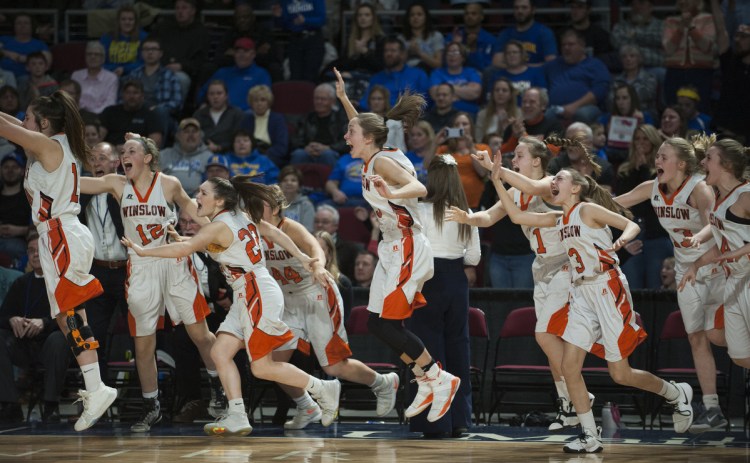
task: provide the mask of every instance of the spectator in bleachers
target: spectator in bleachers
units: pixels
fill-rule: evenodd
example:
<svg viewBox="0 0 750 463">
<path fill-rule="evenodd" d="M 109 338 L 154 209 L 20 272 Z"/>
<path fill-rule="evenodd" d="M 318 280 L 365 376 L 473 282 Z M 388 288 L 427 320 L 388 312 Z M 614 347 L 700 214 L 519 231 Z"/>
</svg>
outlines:
<svg viewBox="0 0 750 463">
<path fill-rule="evenodd" d="M 609 68 L 614 69 L 619 66 L 615 57 L 612 59 L 611 53 L 613 49 L 611 44 L 610 33 L 597 24 L 593 23 L 591 19 L 591 14 L 592 0 L 569 0 L 569 4 L 571 20 L 571 27 L 583 35 L 586 45 L 586 54 L 590 57 L 596 57 L 602 60 Z"/>
<path fill-rule="evenodd" d="M 253 149 L 252 135 L 241 128 L 234 136 L 233 147 L 233 152 L 227 156 L 230 166 L 231 176 L 244 175 L 258 176 L 252 180 L 257 182 L 269 185 L 277 182 L 279 168 L 266 156 L 260 153 L 257 149 Z"/>
<path fill-rule="evenodd" d="M 283 80 L 282 52 L 274 39 L 273 33 L 263 24 L 257 21 L 250 2 L 237 1 L 234 8 L 234 22 L 232 28 L 227 31 L 217 52 L 222 54 L 216 58 L 218 67 L 232 66 L 234 62 L 234 45 L 239 38 L 246 37 L 252 39 L 256 46 L 255 62 L 261 67 L 267 70 L 274 82 Z"/>
<path fill-rule="evenodd" d="M 291 164 L 310 163 L 321 163 L 334 166 L 341 155 L 347 153 L 349 149 L 343 137 L 348 127 L 348 120 L 345 112 L 334 108 L 336 100 L 335 90 L 332 85 L 325 83 L 317 86 L 314 91 L 313 98 L 314 110 L 301 120 L 296 134 L 292 138 Z"/>
<path fill-rule="evenodd" d="M 660 289 L 664 290 L 675 291 L 677 288 L 676 280 L 675 263 L 675 257 L 668 257 L 663 260 L 660 273 L 661 283 L 661 287 Z"/>
<path fill-rule="evenodd" d="M 116 24 L 113 32 L 105 34 L 99 39 L 105 50 L 105 68 L 120 77 L 128 75 L 134 69 L 143 64 L 140 49 L 142 42 L 148 34 L 139 27 L 138 14 L 132 5 L 127 4 L 120 7 L 117 12 L 116 19 Z"/>
<path fill-rule="evenodd" d="M 409 129 L 407 140 L 408 151 L 405 154 L 413 164 L 418 179 L 425 185 L 427 181 L 427 169 L 435 153 L 435 142 L 436 136 L 432 126 L 426 120 L 420 120 L 415 125 Z"/>
<path fill-rule="evenodd" d="M 17 86 L 17 80 L 15 76 L 11 71 L 0 68 L 0 87 L 8 86 L 15 89 Z"/>
<path fill-rule="evenodd" d="M 193 115 L 199 122 L 203 130 L 205 143 L 212 152 L 219 153 L 230 151 L 232 147 L 234 133 L 238 130 L 245 115 L 239 108 L 229 105 L 226 84 L 220 80 L 209 81 L 206 94 L 206 102 Z"/>
<path fill-rule="evenodd" d="M 174 133 L 175 120 L 184 102 L 180 82 L 176 74 L 168 67 L 162 65 L 163 50 L 160 39 L 154 36 L 149 36 L 142 43 L 141 52 L 144 64 L 143 66 L 133 69 L 128 76 L 128 80 L 140 81 L 143 85 L 145 104 L 159 119 L 164 131 L 163 134 L 165 142 L 173 132 Z"/>
<path fill-rule="evenodd" d="M 489 172 L 476 160 L 470 155 L 482 150 L 489 150 L 488 146 L 481 143 L 475 143 L 474 139 L 475 127 L 469 114 L 464 112 L 458 112 L 449 127 L 463 129 L 463 135 L 449 137 L 447 128 L 439 131 L 435 142 L 437 146 L 436 154 L 451 154 L 455 159 L 458 165 L 458 169 L 470 209 L 477 209 L 485 186 L 484 181 Z"/>
<path fill-rule="evenodd" d="M 206 165 L 205 172 L 205 178 L 207 179 L 215 177 L 223 178 L 229 180 L 231 177 L 231 173 L 229 161 L 225 155 L 217 154 L 213 154 Z"/>
<path fill-rule="evenodd" d="M 117 101 L 117 93 L 119 84 L 117 75 L 103 68 L 105 51 L 101 43 L 97 41 L 89 41 L 86 46 L 86 68 L 74 71 L 70 78 L 81 85 L 81 95 L 79 101 L 79 108 L 85 109 L 98 115 L 108 106 L 114 105 Z"/>
<path fill-rule="evenodd" d="M 435 86 L 431 93 L 434 103 L 433 107 L 424 113 L 422 119 L 430 124 L 436 133 L 448 126 L 458 112 L 454 105 L 456 99 L 455 90 L 452 84 L 448 83 L 442 83 Z"/>
<path fill-rule="evenodd" d="M 0 51 L 2 51 L 2 60 L 0 60 L 0 68 L 12 71 L 16 78 L 27 75 L 28 71 L 26 66 L 29 54 L 36 52 L 40 52 L 44 54 L 47 63 L 51 64 L 52 60 L 52 55 L 48 47 L 43 41 L 33 38 L 33 23 L 31 15 L 27 13 L 21 13 L 16 15 L 13 22 L 14 32 L 14 36 L 0 36 Z"/>
<path fill-rule="evenodd" d="M 89 148 L 93 148 L 94 146 L 103 141 L 102 132 L 102 128 L 101 123 L 97 120 L 86 121 L 84 128 L 84 140 L 86 144 Z"/>
<path fill-rule="evenodd" d="M 354 287 L 370 288 L 374 274 L 374 272 L 378 262 L 378 256 L 367 250 L 362 250 L 356 255 L 354 267 Z"/>
<path fill-rule="evenodd" d="M 15 269 L 3 266 L 0 266 L 0 300 L 4 300 L 6 297 L 14 281 L 23 275 L 22 272 Z"/>
<path fill-rule="evenodd" d="M 29 73 L 18 78 L 18 89 L 21 100 L 21 106 L 26 108 L 32 100 L 40 96 L 49 96 L 59 89 L 59 84 L 52 76 L 47 73 L 49 67 L 46 55 L 41 52 L 33 52 L 27 55 L 26 67 Z"/>
<path fill-rule="evenodd" d="M 429 89 L 429 79 L 426 73 L 422 69 L 410 66 L 406 64 L 406 48 L 405 43 L 393 36 L 390 36 L 385 39 L 383 48 L 384 64 L 384 70 L 372 76 L 370 80 L 370 86 L 381 85 L 385 87 L 390 93 L 390 106 L 394 105 L 399 95 L 408 89 L 427 96 Z M 369 110 L 365 96 L 360 101 L 360 107 L 364 110 Z"/>
<path fill-rule="evenodd" d="M 661 68 L 661 72 L 657 71 L 661 76 L 663 82 L 663 69 L 664 63 L 663 48 L 661 42 L 663 32 L 664 22 L 653 16 L 653 0 L 631 0 L 631 13 L 626 19 L 618 21 L 612 29 L 611 42 L 614 48 L 620 50 L 622 60 L 622 47 L 626 45 L 632 45 L 638 50 L 642 58 L 642 65 L 647 68 Z"/>
<path fill-rule="evenodd" d="M 568 29 L 561 37 L 561 56 L 545 64 L 544 69 L 549 87 L 549 97 L 551 106 L 547 111 L 549 116 L 555 116 L 572 121 L 595 122 L 601 114 L 600 105 L 604 103 L 609 87 L 610 75 L 605 65 L 599 59 L 586 56 L 586 39 L 578 30 Z"/>
<path fill-rule="evenodd" d="M 59 423 L 59 402 L 64 386 L 65 375 L 71 360 L 71 355 L 65 335 L 60 331 L 56 322 L 50 316 L 50 310 L 39 255 L 38 233 L 33 232 L 29 234 L 27 248 L 32 271 L 15 280 L 0 307 L 0 395 L 2 402 L 0 406 L 0 423 L 21 423 L 23 419 L 18 392 L 15 384 L 13 366 L 36 369 L 36 364 L 41 363 L 43 370 L 43 394 L 42 423 Z"/>
<path fill-rule="evenodd" d="M 254 60 L 256 55 L 254 41 L 246 36 L 236 40 L 234 44 L 234 66 L 219 68 L 208 81 L 220 80 L 225 83 L 228 91 L 229 104 L 245 111 L 249 109 L 248 100 L 248 91 L 259 85 L 266 85 L 270 88 L 272 84 L 270 75 L 268 71 L 255 64 Z M 199 100 L 204 99 L 207 89 L 207 83 L 201 87 L 199 94 Z"/>
<path fill-rule="evenodd" d="M 8 85 L 0 86 L 0 111 L 11 116 L 15 117 L 20 120 L 24 120 L 25 108 L 21 108 L 19 94 L 16 88 Z"/>
<path fill-rule="evenodd" d="M 665 21 L 662 41 L 666 71 L 664 83 L 664 94 L 668 105 L 676 103 L 676 90 L 685 85 L 694 85 L 700 97 L 700 108 L 705 111 L 709 111 L 714 70 L 714 65 L 718 57 L 717 32 L 722 26 L 717 27 L 716 22 L 722 22 L 718 2 L 712 2 L 712 9 L 719 11 L 719 18 L 703 11 L 704 5 L 703 0 L 681 0 L 676 3 L 681 15 L 668 17 Z"/>
<path fill-rule="evenodd" d="M 463 24 L 454 28 L 452 33 L 445 36 L 446 46 L 451 43 L 458 43 L 464 45 L 467 51 L 466 65 L 481 71 L 488 67 L 492 64 L 493 50 L 496 38 L 482 27 L 484 19 L 484 8 L 482 3 L 474 2 L 468 2 L 464 4 Z"/>
<path fill-rule="evenodd" d="M 302 194 L 301 187 L 303 179 L 302 171 L 291 165 L 288 165 L 281 169 L 278 179 L 279 185 L 288 205 L 283 212 L 284 217 L 294 220 L 303 225 L 311 234 L 314 230 L 314 220 L 315 210 L 313 204 L 307 196 Z"/>
<path fill-rule="evenodd" d="M 331 198 L 331 202 L 338 207 L 349 207 L 364 206 L 366 202 L 363 197 L 362 192 L 361 170 L 363 163 L 361 159 L 354 159 L 349 152 L 341 156 L 336 163 L 327 180 L 325 186 L 325 191 Z"/>
<path fill-rule="evenodd" d="M 326 263 L 326 268 L 332 275 L 338 287 L 344 307 L 344 320 L 347 320 L 353 305 L 353 298 L 352 283 L 349 277 L 342 272 L 338 265 L 337 254 L 334 240 L 330 233 L 322 230 L 313 233 L 324 252 Z"/>
<path fill-rule="evenodd" d="M 158 147 L 162 145 L 164 129 L 157 115 L 144 105 L 144 95 L 143 84 L 136 80 L 128 80 L 122 86 L 121 94 L 122 103 L 108 107 L 100 114 L 100 120 L 102 124 L 104 140 L 116 147 L 119 153 L 119 147 L 125 143 L 125 133 L 130 132 L 137 133 L 152 139 Z"/>
<path fill-rule="evenodd" d="M 486 106 L 477 115 L 474 135 L 476 140 L 484 140 L 487 135 L 495 133 L 502 135 L 513 120 L 521 119 L 521 109 L 517 106 L 518 94 L 511 81 L 505 77 L 501 77 L 494 82 L 491 93 Z"/>
<path fill-rule="evenodd" d="M 155 35 L 160 39 L 162 51 L 162 64 L 176 74 L 181 86 L 183 101 L 185 101 L 192 82 L 202 82 L 205 77 L 205 71 L 208 61 L 210 41 L 209 32 L 202 22 L 196 18 L 197 8 L 197 0 L 174 0 L 175 17 L 166 18 L 158 23 L 154 31 Z"/>
<path fill-rule="evenodd" d="M 338 236 L 339 221 L 340 216 L 336 207 L 326 204 L 317 206 L 314 221 L 315 232 L 324 231 L 330 234 L 334 240 L 338 266 L 342 273 L 353 280 L 354 274 L 354 262 L 358 253 L 365 248 L 363 244 L 342 239 Z M 361 174 L 358 173 L 361 180 Z"/>
<path fill-rule="evenodd" d="M 80 83 L 71 79 L 64 79 L 59 84 L 59 89 L 69 94 L 78 106 L 79 105 L 82 92 L 82 89 Z M 98 115 L 87 110 L 79 107 L 79 112 L 84 122 L 85 123 L 89 123 L 98 119 Z M 27 108 L 21 108 L 24 110 Z"/>
<path fill-rule="evenodd" d="M 450 83 L 453 87 L 456 98 L 452 105 L 458 110 L 467 112 L 475 116 L 479 109 L 478 103 L 482 92 L 482 76 L 476 69 L 464 66 L 466 59 L 466 50 L 463 44 L 452 42 L 446 45 L 444 52 L 444 67 L 433 70 L 430 76 L 430 94 L 433 99 L 438 85 L 444 83 Z"/>
<path fill-rule="evenodd" d="M 688 130 L 687 125 L 687 118 L 683 112 L 682 108 L 676 105 L 672 105 L 664 109 L 660 119 L 659 132 L 663 139 L 677 137 L 686 138 Z"/>
<path fill-rule="evenodd" d="M 174 176 L 179 180 L 183 188 L 190 197 L 194 196 L 204 179 L 206 164 L 213 154 L 204 143 L 200 123 L 194 118 L 186 118 L 180 121 L 173 146 L 161 150 L 159 163 L 163 173 Z"/>
<path fill-rule="evenodd" d="M 335 66 L 340 71 L 365 73 L 369 76 L 383 69 L 383 41 L 385 37 L 381 27 L 375 7 L 369 3 L 362 3 L 357 8 L 354 14 L 354 18 L 351 24 L 351 31 L 348 38 L 343 59 L 338 60 Z"/>
<path fill-rule="evenodd" d="M 631 124 L 632 128 L 643 123 L 653 125 L 654 121 L 650 114 L 642 111 L 638 96 L 635 89 L 630 85 L 623 82 L 615 83 L 614 100 L 611 106 L 611 111 L 602 115 L 599 121 L 605 128 L 606 133 L 610 132 L 613 117 L 632 118 L 628 120 Z M 618 165 L 625 160 L 628 154 L 627 147 L 619 146 L 614 140 L 614 143 L 609 143 L 607 150 L 607 159 L 611 162 Z"/>
<path fill-rule="evenodd" d="M 403 18 L 402 31 L 398 37 L 405 44 L 408 54 L 406 65 L 414 67 L 419 67 L 428 72 L 441 67 L 443 62 L 443 51 L 445 44 L 443 34 L 436 30 L 431 16 L 425 4 L 417 0 L 409 5 Z"/>
<path fill-rule="evenodd" d="M 618 253 L 621 258 L 621 268 L 627 277 L 631 289 L 657 289 L 660 285 L 660 263 L 667 256 L 672 255 L 672 242 L 660 223 L 649 200 L 630 208 L 636 222 L 642 228 L 639 236 L 625 245 Z M 657 130 L 653 125 L 645 124 L 637 128 L 630 146 L 627 160 L 619 166 L 614 193 L 618 195 L 631 191 L 643 182 L 654 179 L 656 175 L 655 159 L 662 142 Z"/>
<path fill-rule="evenodd" d="M 709 134 L 711 133 L 711 116 L 699 111 L 698 107 L 700 103 L 700 96 L 694 86 L 683 86 L 677 92 L 677 105 L 681 108 L 687 119 L 688 130 L 693 130 Z"/>
<path fill-rule="evenodd" d="M 380 85 L 375 85 L 368 89 L 368 95 L 367 100 L 370 111 L 382 117 L 384 117 L 390 108 L 390 92 L 384 87 Z"/>
<path fill-rule="evenodd" d="M 597 183 L 611 192 L 614 182 L 614 172 L 612 166 L 608 161 L 594 155 L 593 148 L 593 132 L 589 126 L 581 122 L 577 122 L 569 125 L 565 132 L 565 138 L 579 142 L 583 146 L 577 146 L 577 143 L 562 150 L 559 155 L 551 160 L 548 167 L 548 172 L 553 175 L 565 168 L 570 167 L 576 170 L 582 174 L 590 176 L 595 179 Z M 592 162 L 598 164 L 601 168 L 601 173 L 597 176 L 594 171 L 595 169 Z M 587 157 L 586 151 L 592 155 Z"/>
<path fill-rule="evenodd" d="M 326 4 L 324 0 L 281 0 L 272 5 L 272 12 L 277 26 L 289 32 L 289 41 L 286 47 L 286 56 L 289 60 L 289 64 L 292 80 L 309 80 L 315 82 L 319 74 L 325 52 L 325 40 L 322 29 L 326 22 Z"/>
<path fill-rule="evenodd" d="M 750 144 L 750 117 L 736 117 L 750 107 L 750 86 L 747 81 L 747 77 L 750 73 L 750 22 L 738 26 L 733 38 L 733 47 L 730 48 L 729 38 L 726 29 L 718 30 L 721 71 L 721 93 L 714 119 L 714 123 L 720 133 L 730 136 L 745 145 Z"/>
<path fill-rule="evenodd" d="M 527 135 L 536 137 L 542 140 L 553 133 L 560 134 L 563 130 L 559 120 L 555 117 L 547 117 L 546 112 L 549 101 L 547 89 L 542 88 L 532 87 L 524 92 L 522 96 L 522 103 L 521 108 L 522 118 L 517 118 L 505 131 L 503 135 L 504 142 L 502 148 L 502 153 L 512 152 L 515 148 L 520 138 Z"/>
<path fill-rule="evenodd" d="M 17 152 L 13 152 L 4 155 L 0 164 L 0 176 L 2 183 L 0 194 L 0 253 L 6 254 L 12 259 L 19 259 L 24 256 L 26 249 L 26 236 L 28 232 L 31 216 L 31 207 L 25 195 L 23 184 L 26 161 L 25 157 Z"/>
<path fill-rule="evenodd" d="M 626 83 L 633 87 L 637 93 L 640 104 L 642 110 L 648 112 L 652 118 L 657 114 L 657 98 L 658 85 L 657 78 L 643 67 L 642 60 L 642 52 L 636 45 L 626 44 L 621 47 L 619 52 L 623 73 L 613 76 L 608 98 L 611 105 L 614 99 L 614 88 L 622 82 Z"/>
<path fill-rule="evenodd" d="M 262 153 L 271 159 L 278 167 L 282 167 L 288 162 L 289 136 L 287 124 L 284 115 L 271 110 L 274 101 L 274 97 L 270 87 L 266 85 L 257 85 L 248 91 L 247 98 L 252 112 L 244 116 L 240 126 L 253 135 L 254 146 Z"/>
<path fill-rule="evenodd" d="M 504 50 L 504 55 L 505 68 L 486 73 L 485 83 L 484 88 L 487 94 L 487 100 L 491 99 L 491 90 L 494 86 L 495 81 L 502 77 L 506 78 L 512 82 L 518 96 L 518 101 L 520 104 L 520 97 L 526 89 L 533 87 L 547 88 L 547 82 L 542 66 L 528 66 L 528 54 L 521 42 L 517 40 L 511 40 L 506 43 Z"/>
<path fill-rule="evenodd" d="M 492 65 L 497 68 L 507 67 L 504 55 L 506 43 L 512 40 L 516 40 L 522 43 L 528 54 L 528 65 L 533 66 L 539 66 L 556 58 L 558 53 L 557 44 L 552 30 L 540 23 L 536 22 L 534 18 L 535 10 L 533 0 L 513 0 L 513 13 L 515 21 L 515 26 L 505 28 L 499 35 L 495 44 Z"/>
</svg>

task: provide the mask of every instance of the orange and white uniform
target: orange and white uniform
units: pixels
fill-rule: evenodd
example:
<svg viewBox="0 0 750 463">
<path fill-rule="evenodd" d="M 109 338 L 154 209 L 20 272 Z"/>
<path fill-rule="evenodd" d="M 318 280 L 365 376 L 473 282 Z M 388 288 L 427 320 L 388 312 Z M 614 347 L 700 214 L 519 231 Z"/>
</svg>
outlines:
<svg viewBox="0 0 750 463">
<path fill-rule="evenodd" d="M 670 197 L 662 191 L 658 182 L 654 182 L 651 194 L 651 203 L 661 225 L 668 233 L 674 246 L 676 281 L 680 282 L 688 267 L 714 245 L 714 240 L 712 239 L 694 248 L 689 246 L 688 239 L 699 232 L 703 227 L 699 210 L 689 203 L 689 199 L 695 187 L 703 181 L 703 175 L 691 175 Z M 722 300 L 724 273 L 720 266 L 713 264 L 702 267 L 699 271 L 694 285 L 688 285 L 682 290 L 677 292 L 677 297 L 687 334 L 699 331 L 724 328 L 724 318 Z"/>
<path fill-rule="evenodd" d="M 379 259 L 370 288 L 368 310 L 380 314 L 381 318 L 402 320 L 410 317 L 413 310 L 425 305 L 426 301 L 420 292 L 425 282 L 433 276 L 433 258 L 431 248 L 427 239 L 422 232 L 422 226 L 418 213 L 418 202 L 417 198 L 403 199 L 387 199 L 381 196 L 371 183 L 370 177 L 377 174 L 373 167 L 377 159 L 383 157 L 390 158 L 406 170 L 411 175 L 416 177 L 415 169 L 406 156 L 399 149 L 385 148 L 373 156 L 362 168 L 362 185 L 363 197 L 371 206 L 376 214 L 383 237 L 378 246 L 378 255 Z"/>
<path fill-rule="evenodd" d="M 560 240 L 559 233 L 555 227 L 541 227 L 520 226 L 529 240 L 531 249 L 535 251 L 536 257 L 532 266 L 532 272 L 534 280 L 534 298 L 537 321 L 535 328 L 535 332 L 545 332 L 561 336 L 567 323 L 568 299 L 570 283 L 569 264 L 565 250 Z M 546 203 L 541 196 L 528 195 L 516 190 L 513 199 L 515 204 L 523 211 L 535 213 L 544 213 L 558 210 Z"/>
<path fill-rule="evenodd" d="M 234 238 L 232 243 L 226 250 L 212 246 L 208 251 L 212 259 L 219 263 L 226 278 L 234 291 L 233 303 L 225 320 L 219 328 L 219 332 L 225 332 L 243 340 L 250 360 L 261 358 L 279 348 L 293 349 L 295 345 L 294 334 L 282 320 L 284 308 L 284 299 L 280 288 L 265 266 L 261 238 L 256 226 L 250 218 L 242 212 L 224 210 L 212 219 L 221 222 L 228 226 Z"/>
<path fill-rule="evenodd" d="M 352 356 L 344 326 L 343 303 L 337 286 L 333 283 L 327 288 L 317 283 L 309 272 L 298 259 L 266 237 L 263 241 L 266 266 L 282 290 L 284 301 L 283 320 L 292 331 L 297 341 L 297 349 L 309 354 L 309 346 L 313 348 L 321 366 L 332 365 Z"/>
<path fill-rule="evenodd" d="M 154 334 L 158 328 L 163 328 L 164 311 L 168 310 L 173 323 L 193 324 L 204 320 L 210 311 L 202 291 L 197 273 L 190 258 L 163 258 L 139 256 L 130 248 L 125 289 L 128 306 L 128 319 L 131 336 L 144 336 Z M 167 243 L 167 226 L 176 222 L 176 214 L 164 196 L 161 178 L 161 174 L 156 172 L 148 190 L 140 193 L 130 180 L 124 186 L 120 206 L 125 235 L 144 248 L 158 247 Z"/>
<path fill-rule="evenodd" d="M 745 255 L 739 258 L 728 260 L 724 262 L 727 278 L 723 293 L 725 325 L 725 331 L 729 356 L 738 359 L 750 357 L 750 255 Z M 734 189 L 722 200 L 717 202 L 709 217 L 711 225 L 712 233 L 722 253 L 726 253 L 740 248 L 750 242 L 750 220 L 735 216 L 729 209 L 737 200 L 741 194 L 750 192 L 750 184 L 745 181 Z"/>
<path fill-rule="evenodd" d="M 631 296 L 626 278 L 619 269 L 619 260 L 613 249 L 612 233 L 609 227 L 591 228 L 584 223 L 580 216 L 582 203 L 578 203 L 569 212 L 558 219 L 557 227 L 560 239 L 567 252 L 571 268 L 572 284 L 570 292 L 568 323 L 562 336 L 565 341 L 570 343 L 612 362 L 627 358 L 633 351 L 647 336 L 644 330 L 637 324 Z"/>
<path fill-rule="evenodd" d="M 55 171 L 47 172 L 40 162 L 30 160 L 25 173 L 24 188 L 32 209 L 32 220 L 39 234 L 39 254 L 52 316 L 53 318 L 60 314 L 77 307 L 102 293 L 102 286 L 96 278 L 89 274 L 94 254 L 94 242 L 90 230 L 79 222 L 77 215 L 80 211 L 79 197 L 80 185 L 79 175 L 80 169 L 72 152 L 66 135 L 58 134 L 50 138 L 61 145 L 63 153 L 62 161 Z"/>
</svg>

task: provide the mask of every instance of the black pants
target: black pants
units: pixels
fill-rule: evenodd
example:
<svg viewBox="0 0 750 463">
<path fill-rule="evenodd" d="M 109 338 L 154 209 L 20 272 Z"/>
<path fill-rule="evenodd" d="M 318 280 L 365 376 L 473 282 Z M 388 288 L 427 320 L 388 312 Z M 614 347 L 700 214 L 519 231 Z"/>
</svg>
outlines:
<svg viewBox="0 0 750 463">
<path fill-rule="evenodd" d="M 64 334 L 58 330 L 54 331 L 45 337 L 41 334 L 34 338 L 16 338 L 11 330 L 0 329 L 0 401 L 18 403 L 19 395 L 14 381 L 13 366 L 26 368 L 40 366 L 44 368 L 44 401 L 59 402 L 64 385 L 66 371 L 71 362 L 72 355 Z"/>
<path fill-rule="evenodd" d="M 87 302 L 86 307 L 87 322 L 94 334 L 95 339 L 99 342 L 100 346 L 97 351 L 102 379 L 107 378 L 107 370 L 108 352 L 107 339 L 113 318 L 121 310 L 127 310 L 127 303 L 125 297 L 126 268 L 111 269 L 94 265 L 91 269 L 91 274 L 99 280 L 104 290 L 103 294 Z"/>
</svg>

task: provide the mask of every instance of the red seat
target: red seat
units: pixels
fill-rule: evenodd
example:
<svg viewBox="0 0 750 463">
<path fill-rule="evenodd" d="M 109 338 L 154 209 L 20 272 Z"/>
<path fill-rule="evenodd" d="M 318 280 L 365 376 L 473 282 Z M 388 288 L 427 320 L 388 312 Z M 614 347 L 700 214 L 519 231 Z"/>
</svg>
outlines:
<svg viewBox="0 0 750 463">
<path fill-rule="evenodd" d="M 356 208 L 350 207 L 342 207 L 338 209 L 340 217 L 339 224 L 338 234 L 342 239 L 361 243 L 366 247 L 370 240 L 371 234 L 363 222 L 356 217 L 354 212 Z"/>
<path fill-rule="evenodd" d="M 476 424 L 479 425 L 480 421 L 484 421 L 484 407 L 483 405 L 484 387 L 488 358 L 490 337 L 485 314 L 482 310 L 474 307 L 470 307 L 468 315 L 469 334 L 471 343 L 471 358 L 470 371 L 473 403 L 472 407 L 474 411 Z"/>
<path fill-rule="evenodd" d="M 277 82 L 273 84 L 272 89 L 274 100 L 272 110 L 287 115 L 303 115 L 313 111 L 313 94 L 315 87 L 313 83 L 306 81 L 286 81 L 284 82 Z"/>
<path fill-rule="evenodd" d="M 301 164 L 297 164 L 294 166 L 302 172 L 303 176 L 302 186 L 310 188 L 319 191 L 324 191 L 326 182 L 332 170 L 331 166 L 325 164 L 311 163 L 305 163 Z"/>
<path fill-rule="evenodd" d="M 69 42 L 55 45 L 51 47 L 52 59 L 52 63 L 51 70 L 58 71 L 69 73 L 86 67 L 85 56 L 86 42 Z"/>
</svg>

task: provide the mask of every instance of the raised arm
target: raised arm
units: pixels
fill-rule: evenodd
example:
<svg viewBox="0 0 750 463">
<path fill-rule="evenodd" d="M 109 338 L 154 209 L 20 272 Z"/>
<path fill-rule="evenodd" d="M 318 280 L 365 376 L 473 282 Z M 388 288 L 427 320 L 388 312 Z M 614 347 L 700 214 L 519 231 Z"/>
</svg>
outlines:
<svg viewBox="0 0 750 463">
<path fill-rule="evenodd" d="M 552 227 L 556 226 L 557 220 L 559 214 L 554 212 L 542 213 L 531 213 L 523 211 L 515 205 L 510 195 L 503 184 L 502 180 L 494 179 L 493 177 L 493 182 L 500 198 L 500 200 L 512 221 L 516 224 L 539 227 Z"/>
<path fill-rule="evenodd" d="M 0 137 L 4 138 L 22 147 L 28 155 L 32 156 L 40 162 L 46 171 L 51 172 L 59 167 L 63 154 L 62 148 L 60 144 L 40 132 L 29 130 L 23 127 L 18 119 L 12 116 L 0 112 Z"/>
<path fill-rule="evenodd" d="M 552 177 L 548 176 L 538 180 L 532 179 L 511 169 L 500 167 L 499 173 L 503 180 L 513 187 L 526 194 L 531 195 L 545 197 L 550 197 L 551 193 L 551 185 Z"/>
<path fill-rule="evenodd" d="M 121 196 L 122 191 L 121 187 L 125 180 L 123 176 L 116 174 L 110 174 L 100 177 L 80 177 L 80 189 L 82 194 L 87 194 L 94 195 L 104 193 L 108 193 L 114 195 L 119 201 Z M 117 188 L 119 184 L 121 188 Z"/>
<path fill-rule="evenodd" d="M 649 180 L 640 184 L 630 191 L 614 198 L 615 201 L 625 208 L 630 208 L 640 203 L 649 199 L 653 186 L 654 180 Z"/>
<path fill-rule="evenodd" d="M 336 94 L 340 101 L 346 113 L 349 120 L 358 115 L 358 113 L 349 99 L 346 93 L 346 89 L 344 81 L 342 76 L 338 70 L 334 66 L 333 70 L 335 75 L 337 79 L 336 84 Z"/>
<path fill-rule="evenodd" d="M 182 210 L 186 211 L 195 222 L 201 224 L 202 226 L 209 223 L 209 219 L 206 217 L 199 217 L 197 211 L 197 205 L 187 194 L 182 187 L 178 179 L 168 175 L 163 175 L 163 184 L 166 188 L 167 198 L 168 202 L 170 200 Z"/>
<path fill-rule="evenodd" d="M 370 176 L 369 180 L 372 184 L 383 197 L 390 199 L 402 199 L 424 197 L 427 193 L 427 189 L 418 179 L 396 162 L 389 158 L 381 157 L 375 161 L 375 166 L 374 170 L 379 174 Z M 396 186 L 392 190 L 389 185 Z"/>
</svg>

